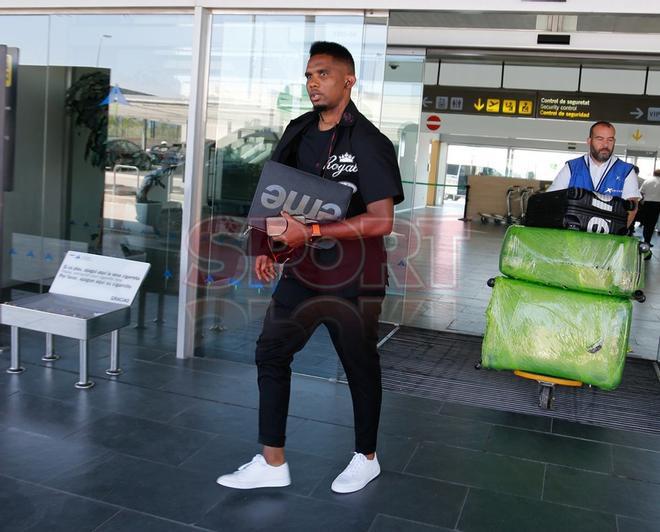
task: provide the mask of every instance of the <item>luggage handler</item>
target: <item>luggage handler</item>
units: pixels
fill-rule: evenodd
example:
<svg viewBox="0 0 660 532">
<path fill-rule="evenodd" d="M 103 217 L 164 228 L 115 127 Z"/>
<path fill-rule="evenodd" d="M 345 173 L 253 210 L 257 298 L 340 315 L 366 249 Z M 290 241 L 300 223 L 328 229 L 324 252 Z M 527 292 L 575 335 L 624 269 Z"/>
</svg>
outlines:
<svg viewBox="0 0 660 532">
<path fill-rule="evenodd" d="M 538 374 L 520 370 L 513 370 L 514 375 L 530 380 L 535 380 L 539 385 L 539 393 L 538 404 L 540 408 L 547 410 L 552 410 L 554 406 L 554 390 L 556 386 L 581 387 L 584 385 L 581 381 Z M 641 303 L 647 299 L 642 290 L 636 290 L 632 298 Z M 640 243 L 639 247 L 640 253 L 647 253 L 651 248 L 645 243 Z M 496 278 L 489 278 L 487 284 L 491 289 L 495 284 Z M 481 369 L 482 364 L 480 359 L 475 365 L 475 369 Z"/>
</svg>

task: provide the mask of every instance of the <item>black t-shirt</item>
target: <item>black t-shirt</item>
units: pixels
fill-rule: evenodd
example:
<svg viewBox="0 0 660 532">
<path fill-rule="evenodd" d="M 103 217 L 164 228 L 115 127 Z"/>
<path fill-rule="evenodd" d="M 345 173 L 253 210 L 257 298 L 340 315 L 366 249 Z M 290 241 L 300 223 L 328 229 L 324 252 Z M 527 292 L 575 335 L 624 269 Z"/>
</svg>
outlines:
<svg viewBox="0 0 660 532">
<path fill-rule="evenodd" d="M 318 175 L 322 174 L 323 168 L 329 156 L 329 152 L 333 134 L 335 130 L 320 131 L 315 124 L 311 124 L 301 136 L 299 146 L 296 155 L 296 167 L 301 170 Z"/>
<path fill-rule="evenodd" d="M 396 204 L 403 200 L 403 191 L 395 153 L 391 142 L 360 114 L 351 102 L 344 113 L 340 124 L 328 132 L 318 132 L 318 115 L 311 113 L 293 121 L 285 132 L 273 155 L 273 160 L 319 175 L 316 164 L 326 165 L 321 174 L 324 178 L 351 186 L 354 191 L 348 210 L 347 219 L 366 212 L 368 204 L 391 197 Z M 387 278 L 386 253 L 382 237 L 361 237 L 363 238 L 340 240 L 331 250 L 321 250 L 304 246 L 295 249 L 287 256 L 283 274 L 284 279 L 295 279 L 313 291 L 348 297 L 364 295 L 384 295 Z M 284 301 L 296 300 L 296 294 L 290 287 L 292 283 L 281 282 L 272 297 Z"/>
</svg>

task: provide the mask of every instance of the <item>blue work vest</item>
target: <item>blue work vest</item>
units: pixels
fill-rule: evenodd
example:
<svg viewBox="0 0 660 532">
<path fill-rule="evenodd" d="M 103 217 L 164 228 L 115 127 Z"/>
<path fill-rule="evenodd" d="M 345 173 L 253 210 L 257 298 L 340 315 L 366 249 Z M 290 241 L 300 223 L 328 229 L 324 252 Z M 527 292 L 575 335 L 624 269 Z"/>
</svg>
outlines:
<svg viewBox="0 0 660 532">
<path fill-rule="evenodd" d="M 598 184 L 595 188 L 590 174 L 590 170 L 584 157 L 581 157 L 567 161 L 571 175 L 568 188 L 575 187 L 597 192 L 616 197 L 622 197 L 624 183 L 626 178 L 633 169 L 633 165 L 625 162 L 619 159 L 615 161 L 601 178 Z"/>
</svg>

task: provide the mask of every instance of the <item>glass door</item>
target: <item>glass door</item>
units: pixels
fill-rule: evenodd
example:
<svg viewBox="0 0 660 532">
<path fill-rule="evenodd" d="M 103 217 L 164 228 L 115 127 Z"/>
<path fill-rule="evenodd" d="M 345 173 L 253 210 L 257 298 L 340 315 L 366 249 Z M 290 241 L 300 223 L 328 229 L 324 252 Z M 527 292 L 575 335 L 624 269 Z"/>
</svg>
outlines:
<svg viewBox="0 0 660 532">
<path fill-rule="evenodd" d="M 121 340 L 173 351 L 176 345 L 179 253 L 181 238 L 183 155 L 191 78 L 192 14 L 96 14 L 0 17 L 0 41 L 18 49 L 15 177 L 12 189 L 5 192 L 6 207 L 3 218 L 4 242 L 2 284 L 7 299 L 19 297 L 21 292 L 46 292 L 66 251 L 72 250 L 148 262 L 152 265 L 133 314 L 138 328 L 126 328 Z"/>
<path fill-rule="evenodd" d="M 253 364 L 255 342 L 275 284 L 258 282 L 252 271 L 253 261 L 247 254 L 246 217 L 263 165 L 270 157 L 288 122 L 312 108 L 305 87 L 304 72 L 311 43 L 317 40 L 340 42 L 350 50 L 356 62 L 358 85 L 352 96 L 359 110 L 378 125 L 382 94 L 382 77 L 387 26 L 381 18 L 374 25 L 362 15 L 329 16 L 323 15 L 237 15 L 215 14 L 212 21 L 211 53 L 208 89 L 205 160 L 201 208 L 191 239 L 194 267 L 189 279 L 197 293 L 193 308 L 195 328 L 195 355 L 224 359 Z M 338 361 L 325 328 L 321 327 L 294 363 L 294 371 L 329 378 L 339 377 Z"/>
</svg>

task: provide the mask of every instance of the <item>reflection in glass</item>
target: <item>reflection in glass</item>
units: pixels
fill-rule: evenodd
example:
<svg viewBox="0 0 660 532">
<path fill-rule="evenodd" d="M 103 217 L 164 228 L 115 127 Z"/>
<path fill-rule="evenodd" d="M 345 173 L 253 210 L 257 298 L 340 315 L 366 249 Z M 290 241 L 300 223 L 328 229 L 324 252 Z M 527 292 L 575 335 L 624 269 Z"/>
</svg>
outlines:
<svg viewBox="0 0 660 532">
<path fill-rule="evenodd" d="M 64 253 L 70 249 L 151 262 L 152 267 L 140 297 L 137 315 L 141 326 L 149 325 L 159 346 L 174 349 L 176 334 L 176 307 L 180 238 L 184 142 L 190 85 L 192 34 L 192 15 L 54 15 L 0 17 L 2 40 L 20 48 L 16 141 L 17 186 L 4 197 L 10 206 L 3 219 L 6 242 L 2 285 L 35 291 L 46 290 Z M 147 315 L 162 322 L 157 326 L 146 320 Z"/>
<path fill-rule="evenodd" d="M 264 163 L 269 159 L 288 122 L 312 108 L 305 89 L 304 72 L 311 43 L 317 40 L 337 41 L 346 46 L 355 57 L 358 83 L 352 97 L 360 110 L 371 119 L 380 115 L 382 88 L 382 70 L 387 25 L 380 23 L 371 28 L 361 16 L 249 15 L 216 15 L 213 19 L 206 132 L 207 144 L 202 206 L 195 232 L 191 239 L 196 269 L 187 276 L 198 291 L 195 308 L 196 354 L 253 363 L 254 345 L 274 284 L 262 285 L 252 274 L 251 261 L 246 255 L 245 219 Z M 309 353 L 297 358 L 297 371 L 337 378 L 337 360 L 324 329 L 320 329 L 308 346 Z M 323 349 L 328 349 L 331 356 L 324 359 Z"/>
</svg>

